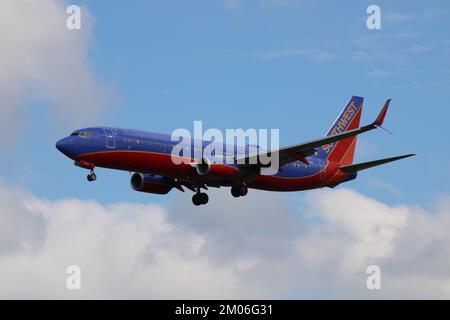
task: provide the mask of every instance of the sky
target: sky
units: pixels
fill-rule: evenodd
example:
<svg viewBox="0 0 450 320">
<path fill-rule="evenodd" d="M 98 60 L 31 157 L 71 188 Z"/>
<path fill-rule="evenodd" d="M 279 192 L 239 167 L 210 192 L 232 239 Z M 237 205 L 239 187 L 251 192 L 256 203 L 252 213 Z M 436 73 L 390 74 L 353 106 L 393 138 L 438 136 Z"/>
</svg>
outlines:
<svg viewBox="0 0 450 320">
<path fill-rule="evenodd" d="M 0 5 L 0 133 L 3 137 L 0 149 L 0 298 L 22 297 L 117 298 L 116 287 L 123 288 L 119 297 L 152 298 L 347 298 L 450 297 L 450 284 L 448 280 L 450 209 L 450 152 L 447 139 L 447 120 L 450 115 L 450 5 L 442 1 L 373 1 L 327 2 L 318 0 L 124 1 L 1 0 Z M 415 157 L 360 173 L 357 179 L 335 189 L 280 194 L 250 190 L 249 196 L 235 201 L 226 189 L 211 192 L 209 206 L 193 209 L 189 195 L 174 191 L 164 197 L 137 193 L 129 187 L 129 173 L 97 169 L 98 181 L 88 185 L 85 170 L 76 167 L 53 147 L 56 141 L 81 127 L 105 125 L 169 133 L 178 128 L 192 129 L 194 120 L 202 120 L 205 128 L 279 128 L 281 146 L 322 137 L 352 94 L 365 97 L 362 123 L 372 122 L 386 99 L 393 99 L 384 125 L 393 135 L 380 130 L 359 136 L 355 161 L 366 161 L 407 153 L 418 153 Z M 65 266 L 72 263 L 82 266 L 85 286 L 79 293 L 65 289 Z M 383 273 L 383 289 L 375 292 L 365 289 L 366 267 L 370 264 L 379 264 Z M 70 4 L 81 5 L 81 30 L 66 29 L 66 8 Z M 381 8 L 381 30 L 368 30 L 366 8 L 373 3 Z"/>
</svg>

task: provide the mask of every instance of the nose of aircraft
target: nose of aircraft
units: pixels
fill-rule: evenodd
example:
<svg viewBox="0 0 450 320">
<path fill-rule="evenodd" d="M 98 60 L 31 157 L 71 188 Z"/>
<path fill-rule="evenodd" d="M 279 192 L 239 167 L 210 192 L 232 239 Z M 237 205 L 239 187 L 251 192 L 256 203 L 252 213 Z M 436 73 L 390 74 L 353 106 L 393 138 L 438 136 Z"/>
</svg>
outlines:
<svg viewBox="0 0 450 320">
<path fill-rule="evenodd" d="M 64 138 L 56 143 L 56 147 L 59 151 L 67 156 L 68 156 L 70 152 L 70 148 L 71 142 L 70 144 L 69 138 Z"/>
</svg>

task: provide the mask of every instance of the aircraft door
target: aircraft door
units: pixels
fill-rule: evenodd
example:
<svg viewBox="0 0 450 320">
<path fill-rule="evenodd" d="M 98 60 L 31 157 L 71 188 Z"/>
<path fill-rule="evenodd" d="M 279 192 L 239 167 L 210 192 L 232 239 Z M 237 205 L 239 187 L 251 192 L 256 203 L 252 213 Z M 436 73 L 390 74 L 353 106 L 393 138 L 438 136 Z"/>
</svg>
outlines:
<svg viewBox="0 0 450 320">
<path fill-rule="evenodd" d="M 115 135 L 113 130 L 111 129 L 104 129 L 104 130 L 106 137 L 106 148 L 114 149 L 115 147 Z"/>
<path fill-rule="evenodd" d="M 327 161 L 325 161 L 321 163 L 322 167 L 321 173 L 320 175 L 320 179 L 321 181 L 325 181 L 327 177 Z"/>
</svg>

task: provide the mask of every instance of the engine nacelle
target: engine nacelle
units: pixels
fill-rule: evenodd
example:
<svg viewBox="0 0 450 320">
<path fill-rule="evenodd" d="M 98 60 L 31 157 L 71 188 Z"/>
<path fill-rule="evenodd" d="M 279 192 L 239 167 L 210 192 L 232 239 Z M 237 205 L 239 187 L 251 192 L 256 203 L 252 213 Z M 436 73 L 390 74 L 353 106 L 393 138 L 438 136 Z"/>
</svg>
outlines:
<svg viewBox="0 0 450 320">
<path fill-rule="evenodd" d="M 133 190 L 140 192 L 159 194 L 167 194 L 173 187 L 166 177 L 158 175 L 154 175 L 138 173 L 134 173 L 131 178 L 131 182 L 130 183 Z"/>
<path fill-rule="evenodd" d="M 207 178 L 219 180 L 234 180 L 239 174 L 239 169 L 226 164 L 218 163 L 213 165 L 210 160 L 204 157 L 201 162 L 200 160 L 195 166 L 196 171 L 199 176 L 207 176 Z"/>
<path fill-rule="evenodd" d="M 209 159 L 205 158 L 204 157 L 201 161 L 196 164 L 196 168 L 198 175 L 203 176 L 207 175 L 211 170 L 211 163 Z"/>
</svg>

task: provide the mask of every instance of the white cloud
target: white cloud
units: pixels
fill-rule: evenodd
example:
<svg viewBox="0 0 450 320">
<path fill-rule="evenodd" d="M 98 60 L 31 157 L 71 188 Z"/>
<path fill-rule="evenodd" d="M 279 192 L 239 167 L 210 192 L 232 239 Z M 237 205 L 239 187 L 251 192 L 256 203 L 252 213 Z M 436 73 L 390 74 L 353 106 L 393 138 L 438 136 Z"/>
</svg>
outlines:
<svg viewBox="0 0 450 320">
<path fill-rule="evenodd" d="M 414 20 L 422 21 L 427 20 L 438 20 L 447 16 L 448 16 L 449 12 L 448 10 L 440 8 L 438 9 L 433 8 L 429 8 L 419 13 L 403 12 L 388 12 L 384 14 L 382 13 L 382 19 L 385 19 L 389 23 L 395 24 L 399 24 L 407 22 L 410 22 Z"/>
<path fill-rule="evenodd" d="M 444 18 L 447 16 L 448 16 L 449 12 L 447 9 L 443 9 L 442 7 L 438 9 L 432 8 L 425 9 L 425 10 L 422 14 L 422 15 L 424 19 L 435 20 L 439 19 Z"/>
<path fill-rule="evenodd" d="M 303 0 L 260 0 L 260 3 L 261 7 L 265 8 L 278 7 L 291 7 L 299 4 L 303 2 Z M 239 8 L 240 6 L 241 0 L 224 0 L 224 5 L 226 9 L 232 12 L 236 12 Z"/>
<path fill-rule="evenodd" d="M 386 20 L 389 23 L 402 23 L 410 21 L 414 19 L 415 17 L 412 13 L 402 12 L 387 12 L 389 13 L 382 14 L 382 19 Z"/>
<path fill-rule="evenodd" d="M 224 4 L 226 9 L 232 12 L 236 12 L 238 10 L 239 6 L 239 0 L 224 0 Z"/>
<path fill-rule="evenodd" d="M 30 118 L 31 108 L 32 103 L 37 101 L 45 102 L 55 123 L 61 121 L 66 124 L 77 125 L 90 123 L 98 117 L 106 107 L 110 105 L 114 98 L 112 91 L 98 80 L 89 66 L 88 55 L 88 49 L 92 36 L 91 30 L 93 22 L 92 18 L 86 8 L 82 8 L 81 21 L 82 30 L 67 30 L 66 25 L 66 6 L 62 0 L 45 0 L 37 1 L 15 0 L 15 1 L 0 1 L 0 48 L 1 52 L 0 67 L 0 134 L 10 136 L 20 133 L 23 122 Z"/>
<path fill-rule="evenodd" d="M 378 188 L 383 189 L 386 191 L 387 191 L 396 196 L 398 196 L 402 195 L 402 192 L 397 187 L 386 181 L 382 179 L 375 177 L 377 176 L 372 176 L 368 181 L 369 184 L 374 187 Z"/>
<path fill-rule="evenodd" d="M 0 298 L 286 298 L 301 292 L 301 297 L 360 298 L 450 297 L 450 281 L 447 274 L 450 269 L 450 200 L 444 199 L 432 213 L 409 205 L 390 206 L 347 189 L 325 190 L 307 193 L 303 208 L 292 208 L 281 195 L 251 190 L 247 199 L 234 199 L 224 190 L 211 192 L 211 203 L 205 207 L 192 207 L 188 194 L 177 194 L 174 204 L 168 208 L 150 204 L 122 203 L 103 206 L 95 202 L 72 199 L 49 201 L 0 184 L 0 240 Z M 76 264 L 82 268 L 82 291 L 70 291 L 65 288 L 66 266 Z M 382 269 L 382 290 L 377 292 L 366 290 L 366 266 L 377 263 Z"/>
<path fill-rule="evenodd" d="M 300 2 L 304 2 L 301 0 L 261 0 L 261 5 L 264 7 L 279 7 L 288 6 L 288 7 L 296 5 L 302 3 Z"/>
<path fill-rule="evenodd" d="M 422 34 L 417 32 L 401 32 L 397 34 L 396 37 L 402 39 L 412 39 L 417 38 L 422 36 Z"/>
<path fill-rule="evenodd" d="M 416 44 L 411 47 L 411 51 L 414 53 L 422 53 L 427 52 L 431 50 L 432 50 L 432 48 L 431 46 L 427 46 L 421 45 Z"/>
<path fill-rule="evenodd" d="M 369 76 L 374 77 L 390 77 L 398 75 L 396 72 L 391 71 L 383 69 L 375 68 L 377 69 L 372 69 L 368 74 Z"/>
<path fill-rule="evenodd" d="M 332 59 L 334 55 L 326 51 L 321 50 L 317 49 L 310 49 L 295 48 L 291 49 L 286 49 L 261 53 L 256 54 L 256 57 L 262 60 L 271 60 L 287 58 L 292 57 L 306 57 L 314 60 L 321 61 Z"/>
</svg>

